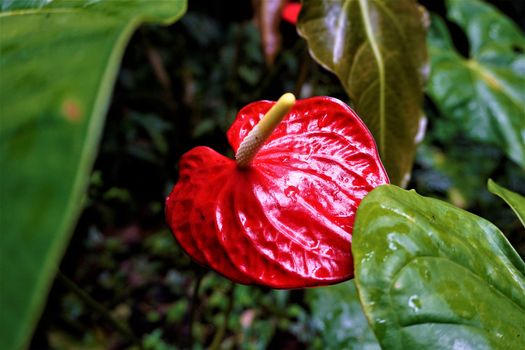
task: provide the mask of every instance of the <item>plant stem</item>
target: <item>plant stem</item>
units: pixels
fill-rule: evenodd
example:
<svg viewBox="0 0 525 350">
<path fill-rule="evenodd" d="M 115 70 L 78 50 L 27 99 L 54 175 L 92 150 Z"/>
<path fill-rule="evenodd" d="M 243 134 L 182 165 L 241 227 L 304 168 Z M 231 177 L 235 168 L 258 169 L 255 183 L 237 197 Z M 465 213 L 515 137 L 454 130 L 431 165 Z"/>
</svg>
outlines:
<svg viewBox="0 0 525 350">
<path fill-rule="evenodd" d="M 303 54 L 305 58 L 302 62 L 299 71 L 298 77 L 295 84 L 294 91 L 295 95 L 299 98 L 302 96 L 302 91 L 303 87 L 309 76 L 310 72 L 310 68 L 312 61 L 309 54 L 307 49 L 305 49 Z"/>
<path fill-rule="evenodd" d="M 58 271 L 56 278 L 61 283 L 69 290 L 77 296 L 83 303 L 101 316 L 104 320 L 115 328 L 125 338 L 132 342 L 142 350 L 144 349 L 140 340 L 131 330 L 128 325 L 116 320 L 104 306 L 95 300 L 75 283 L 67 277 L 60 271 Z"/>
<path fill-rule="evenodd" d="M 190 350 L 193 346 L 194 341 L 193 336 L 193 332 L 196 315 L 197 305 L 201 283 L 205 274 L 203 271 L 199 271 L 196 277 L 194 288 L 192 296 L 190 308 L 189 323 L 189 335 L 188 335 Z"/>
<path fill-rule="evenodd" d="M 215 334 L 211 344 L 209 348 L 211 350 L 217 350 L 219 349 L 227 329 L 229 317 L 233 308 L 234 298 L 234 293 L 236 284 L 232 282 L 228 297 L 228 302 L 227 307 L 224 314 L 224 318 L 222 323 Z"/>
<path fill-rule="evenodd" d="M 264 76 L 257 88 L 251 95 L 251 100 L 256 100 L 260 99 L 262 95 L 266 92 L 267 88 L 278 78 L 284 69 L 286 69 L 286 55 L 282 54 L 278 56 L 278 57 L 272 68 Z M 305 44 L 303 40 L 298 40 L 296 44 L 289 50 L 293 54 L 291 55 L 299 56 L 301 52 L 305 50 Z"/>
</svg>

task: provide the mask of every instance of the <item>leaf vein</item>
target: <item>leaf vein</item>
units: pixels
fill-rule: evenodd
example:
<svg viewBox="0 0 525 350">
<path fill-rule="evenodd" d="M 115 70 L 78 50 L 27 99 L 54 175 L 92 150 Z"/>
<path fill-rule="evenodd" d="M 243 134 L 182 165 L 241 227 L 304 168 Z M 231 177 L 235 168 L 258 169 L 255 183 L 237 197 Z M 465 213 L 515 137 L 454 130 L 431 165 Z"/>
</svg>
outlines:
<svg viewBox="0 0 525 350">
<path fill-rule="evenodd" d="M 385 129 L 386 125 L 385 106 L 385 95 L 384 90 L 386 82 L 384 65 L 378 43 L 374 33 L 370 19 L 368 4 L 365 0 L 359 0 L 360 8 L 367 39 L 370 43 L 374 57 L 376 61 L 378 70 L 378 78 L 380 86 L 379 103 L 379 153 L 382 158 L 386 157 L 385 143 L 386 135 Z"/>
</svg>

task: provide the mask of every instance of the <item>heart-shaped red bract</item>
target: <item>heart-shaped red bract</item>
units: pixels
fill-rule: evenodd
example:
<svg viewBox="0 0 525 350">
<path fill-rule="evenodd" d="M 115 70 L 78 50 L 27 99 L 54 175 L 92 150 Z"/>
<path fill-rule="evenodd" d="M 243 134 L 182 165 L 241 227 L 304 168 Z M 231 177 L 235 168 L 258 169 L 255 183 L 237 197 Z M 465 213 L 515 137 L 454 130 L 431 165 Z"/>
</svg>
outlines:
<svg viewBox="0 0 525 350">
<path fill-rule="evenodd" d="M 348 106 L 336 99 L 327 96 L 298 100 L 256 155 L 250 167 L 241 168 L 232 160 L 206 147 L 197 147 L 183 155 L 180 162 L 180 178 L 166 201 L 167 220 L 178 242 L 194 260 L 237 282 L 262 285 L 277 288 L 296 288 L 336 283 L 353 277 L 353 262 L 351 252 L 352 228 L 357 207 L 364 196 L 374 188 L 389 181 L 379 158 L 373 137 L 360 119 Z M 231 146 L 235 152 L 244 138 L 276 102 L 260 101 L 249 104 L 240 111 L 227 134 Z"/>
</svg>

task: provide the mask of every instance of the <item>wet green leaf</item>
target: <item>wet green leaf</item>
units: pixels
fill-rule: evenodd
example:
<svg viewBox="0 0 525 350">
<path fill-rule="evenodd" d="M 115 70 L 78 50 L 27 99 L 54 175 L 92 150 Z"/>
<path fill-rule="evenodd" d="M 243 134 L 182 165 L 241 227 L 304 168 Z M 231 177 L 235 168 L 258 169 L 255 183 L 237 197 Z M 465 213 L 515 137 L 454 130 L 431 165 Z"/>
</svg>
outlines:
<svg viewBox="0 0 525 350">
<path fill-rule="evenodd" d="M 525 169 L 525 38 L 516 25 L 490 5 L 477 0 L 449 0 L 448 5 L 449 19 L 459 25 L 464 31 L 469 42 L 469 57 L 464 57 L 456 50 L 443 20 L 436 16 L 432 18 L 432 25 L 429 37 L 429 43 L 432 68 L 428 88 L 429 94 L 445 118 L 461 127 L 462 133 L 473 140 L 498 145 L 511 159 Z"/>
<path fill-rule="evenodd" d="M 315 329 L 319 334 L 319 338 L 315 343 L 314 349 L 364 349 L 371 350 L 380 348 L 378 343 L 374 335 L 362 310 L 356 288 L 353 280 L 347 282 L 327 287 L 310 289 L 306 291 L 306 300 L 312 312 L 311 318 Z"/>
<path fill-rule="evenodd" d="M 19 349 L 27 345 L 80 209 L 100 136 L 113 84 L 124 49 L 132 33 L 141 22 L 172 23 L 184 13 L 187 3 L 183 0 L 124 0 L 118 1 L 10 0 L 2 2 L 0 17 L 0 68 L 2 82 L 0 86 L 0 162 L 2 167 L 0 222 L 1 241 L 0 248 L 0 305 L 2 316 L 0 320 L 0 341 L 3 349 Z"/>
<path fill-rule="evenodd" d="M 422 107 L 423 95 L 422 89 L 426 64 L 425 24 L 426 14 L 414 0 L 304 0 L 298 23 L 298 31 L 307 41 L 312 56 L 323 66 L 337 75 L 351 99 L 352 106 L 365 122 L 375 137 L 383 161 L 392 183 L 405 185 L 409 177 L 415 153 L 416 145 L 423 133 L 424 119 Z"/>
<path fill-rule="evenodd" d="M 453 348 L 474 349 L 520 349 L 525 347 L 525 264 L 499 230 L 488 221 L 441 201 L 421 196 L 414 191 L 406 191 L 391 185 L 386 185 L 373 190 L 360 204 L 354 229 L 352 249 L 356 266 L 356 282 L 365 312 L 382 347 L 394 349 L 449 349 Z"/>
<path fill-rule="evenodd" d="M 525 197 L 519 194 L 506 189 L 495 182 L 489 178 L 488 183 L 488 187 L 489 191 L 503 199 L 511 208 L 516 214 L 520 220 L 525 227 Z"/>
</svg>

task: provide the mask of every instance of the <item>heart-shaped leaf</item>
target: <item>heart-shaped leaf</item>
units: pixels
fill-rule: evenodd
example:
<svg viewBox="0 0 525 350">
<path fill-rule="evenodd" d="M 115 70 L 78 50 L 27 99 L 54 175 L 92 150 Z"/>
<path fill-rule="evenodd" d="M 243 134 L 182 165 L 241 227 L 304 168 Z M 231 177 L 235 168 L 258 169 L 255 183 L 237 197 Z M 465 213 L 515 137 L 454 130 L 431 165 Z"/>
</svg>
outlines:
<svg viewBox="0 0 525 350">
<path fill-rule="evenodd" d="M 0 186 L 1 200 L 0 217 L 0 309 L 0 341 L 3 349 L 19 349 L 27 345 L 32 330 L 41 310 L 59 262 L 82 204 L 82 200 L 94 158 L 113 84 L 123 51 L 130 36 L 141 22 L 171 23 L 184 13 L 187 3 L 183 0 L 175 1 L 123 0 L 116 1 L 20 0 L 2 1 L 0 17 L 0 107 L 0 160 L 2 171 Z"/>
<path fill-rule="evenodd" d="M 338 100 L 327 97 L 316 97 L 297 101 L 291 110 L 273 132 L 259 151 L 248 168 L 240 168 L 234 160 L 225 157 L 206 147 L 198 147 L 186 153 L 181 159 L 179 180 L 166 202 L 166 213 L 168 222 L 180 244 L 196 261 L 211 268 L 237 282 L 263 285 L 279 288 L 294 288 L 340 282 L 353 277 L 353 265 L 351 253 L 351 236 L 355 212 L 360 201 L 368 192 L 377 186 L 389 182 L 379 158 L 373 138 L 358 116 L 347 106 Z M 250 132 L 276 102 L 260 101 L 248 105 L 240 111 L 227 134 L 230 144 L 235 152 Z"/>
<path fill-rule="evenodd" d="M 499 230 L 488 221 L 439 200 L 423 197 L 412 191 L 406 191 L 391 185 L 385 185 L 373 190 L 361 203 L 357 215 L 353 238 L 353 251 L 356 267 L 356 282 L 364 310 L 379 341 L 384 348 L 403 349 L 454 349 L 521 349 L 525 348 L 525 264 Z"/>
<path fill-rule="evenodd" d="M 517 26 L 490 5 L 477 0 L 449 0 L 448 5 L 449 19 L 457 24 L 464 30 L 469 42 L 469 58 L 464 57 L 455 49 L 445 24 L 439 17 L 433 16 L 429 39 L 430 54 L 432 61 L 432 67 L 428 89 L 430 95 L 443 117 L 461 127 L 462 135 L 466 135 L 471 139 L 497 145 L 502 148 L 508 157 L 525 169 L 525 38 Z"/>
<path fill-rule="evenodd" d="M 499 185 L 495 182 L 489 178 L 488 187 L 489 191 L 503 199 L 511 208 L 516 214 L 520 220 L 525 227 L 525 197 L 517 193 L 511 191 Z"/>
<path fill-rule="evenodd" d="M 426 62 L 425 26 L 424 20 L 427 16 L 415 0 L 304 0 L 297 27 L 300 34 L 307 40 L 312 56 L 327 69 L 335 73 L 341 81 L 351 99 L 352 106 L 363 119 L 376 139 L 381 157 L 393 184 L 405 185 L 409 178 L 415 153 L 416 144 L 424 131 L 424 117 L 422 108 L 424 77 Z"/>
</svg>

